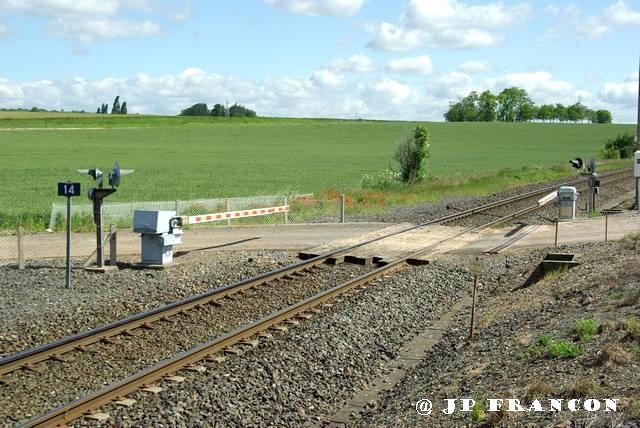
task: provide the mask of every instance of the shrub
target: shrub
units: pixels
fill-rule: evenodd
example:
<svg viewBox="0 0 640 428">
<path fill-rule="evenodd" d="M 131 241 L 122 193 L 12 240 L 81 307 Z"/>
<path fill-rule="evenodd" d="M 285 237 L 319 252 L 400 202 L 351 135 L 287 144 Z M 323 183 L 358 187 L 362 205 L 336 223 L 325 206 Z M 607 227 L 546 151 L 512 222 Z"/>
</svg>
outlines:
<svg viewBox="0 0 640 428">
<path fill-rule="evenodd" d="M 598 152 L 598 158 L 603 159 L 620 159 L 620 152 L 614 148 L 612 147 L 602 147 Z"/>
<path fill-rule="evenodd" d="M 582 349 L 577 345 L 565 340 L 551 340 L 547 347 L 547 352 L 551 357 L 570 358 L 575 358 L 582 354 Z"/>
<path fill-rule="evenodd" d="M 538 339 L 538 347 L 534 347 L 533 349 L 537 349 L 540 353 L 544 348 L 548 356 L 552 357 L 569 358 L 574 358 L 582 354 L 582 349 L 577 345 L 565 340 L 554 340 L 551 335 L 545 334 Z M 528 354 L 533 355 L 534 353 L 531 349 Z"/>
<path fill-rule="evenodd" d="M 635 146 L 634 135 L 627 133 L 623 134 L 619 134 L 614 138 L 608 140 L 603 149 L 599 150 L 599 154 L 602 155 L 615 156 L 614 152 L 618 152 L 618 157 L 623 159 L 632 157 L 635 150 Z M 614 159 L 617 157 L 606 157 L 610 159 Z"/>
<path fill-rule="evenodd" d="M 399 172 L 393 171 L 389 169 L 385 169 L 384 171 L 376 173 L 371 175 L 365 174 L 360 181 L 361 187 L 367 189 L 384 190 L 388 190 L 397 186 L 400 182 L 401 175 Z"/>
<path fill-rule="evenodd" d="M 415 129 L 399 143 L 394 154 L 394 159 L 399 163 L 402 182 L 409 183 L 419 182 L 425 178 L 426 174 L 425 160 L 429 157 L 429 153 L 430 137 L 427 129 L 421 125 L 417 125 Z"/>
<path fill-rule="evenodd" d="M 481 399 L 477 400 L 472 408 L 471 414 L 471 418 L 473 422 L 477 423 L 483 421 L 485 418 L 485 414 L 486 410 L 485 405 L 485 401 L 484 399 Z"/>
<path fill-rule="evenodd" d="M 581 319 L 575 323 L 574 327 L 574 331 L 580 340 L 587 342 L 591 341 L 593 337 L 599 330 L 600 326 L 598 322 L 592 319 Z"/>
</svg>

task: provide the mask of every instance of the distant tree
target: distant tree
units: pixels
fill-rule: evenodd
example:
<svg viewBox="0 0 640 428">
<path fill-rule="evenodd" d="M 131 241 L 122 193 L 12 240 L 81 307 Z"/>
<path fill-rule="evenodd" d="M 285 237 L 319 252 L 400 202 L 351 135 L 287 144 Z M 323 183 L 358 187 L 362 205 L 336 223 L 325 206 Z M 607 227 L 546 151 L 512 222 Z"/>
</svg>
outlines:
<svg viewBox="0 0 640 428">
<path fill-rule="evenodd" d="M 462 99 L 462 107 L 463 111 L 464 121 L 477 121 L 479 114 L 478 110 L 479 96 L 476 91 L 471 91 L 468 96 Z"/>
<path fill-rule="evenodd" d="M 584 119 L 587 108 L 579 102 L 567 107 L 567 116 L 568 120 L 575 122 L 580 121 Z"/>
<path fill-rule="evenodd" d="M 552 120 L 554 117 L 554 106 L 551 104 L 545 104 L 541 106 L 540 106 L 537 113 L 536 118 L 541 120 L 545 122 L 548 121 Z"/>
<path fill-rule="evenodd" d="M 532 108 L 533 104 L 525 90 L 517 87 L 511 87 L 503 90 L 498 96 L 498 119 L 507 122 L 511 122 L 529 120 L 533 118 L 532 114 L 533 112 Z"/>
<path fill-rule="evenodd" d="M 459 101 L 455 103 L 451 102 L 449 105 L 449 109 L 444 115 L 446 121 L 451 122 L 460 122 L 464 121 L 464 111 L 462 102 Z"/>
<path fill-rule="evenodd" d="M 585 107 L 583 114 L 582 121 L 593 122 L 592 118 L 593 120 L 594 114 L 595 112 L 591 109 L 587 107 Z"/>
<path fill-rule="evenodd" d="M 206 103 L 197 103 L 190 107 L 181 111 L 180 115 L 183 116 L 207 116 L 209 115 L 209 111 Z"/>
<path fill-rule="evenodd" d="M 234 105 L 229 108 L 229 116 L 234 117 L 255 117 L 256 115 L 255 111 L 254 111 L 236 103 Z"/>
<path fill-rule="evenodd" d="M 221 104 L 217 103 L 217 105 L 216 103 L 211 111 L 211 115 L 217 117 L 223 117 L 227 116 L 227 111 L 225 107 Z"/>
<path fill-rule="evenodd" d="M 122 114 L 127 114 L 127 103 L 125 102 L 123 102 L 121 107 L 120 112 Z"/>
<path fill-rule="evenodd" d="M 567 107 L 560 103 L 557 103 L 554 108 L 554 118 L 560 122 L 564 122 L 567 120 L 568 116 Z"/>
<path fill-rule="evenodd" d="M 478 104 L 478 120 L 486 122 L 494 122 L 497 118 L 497 96 L 493 94 L 488 90 L 480 94 Z"/>
<path fill-rule="evenodd" d="M 101 112 L 103 114 L 108 114 L 108 105 L 107 103 L 103 103 L 102 105 Z"/>
<path fill-rule="evenodd" d="M 596 121 L 601 124 L 604 123 L 611 123 L 612 121 L 612 117 L 611 112 L 605 109 L 600 109 L 595 112 L 596 116 Z"/>
<path fill-rule="evenodd" d="M 111 114 L 120 114 L 120 107 L 119 96 L 116 96 L 113 103 Z"/>
</svg>

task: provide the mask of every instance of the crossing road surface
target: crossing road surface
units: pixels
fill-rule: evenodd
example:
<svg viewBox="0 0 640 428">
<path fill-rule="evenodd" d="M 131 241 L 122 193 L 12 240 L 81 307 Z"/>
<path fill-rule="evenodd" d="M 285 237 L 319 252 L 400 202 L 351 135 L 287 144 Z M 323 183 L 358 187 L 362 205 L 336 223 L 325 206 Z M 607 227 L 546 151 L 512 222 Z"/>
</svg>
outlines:
<svg viewBox="0 0 640 428">
<path fill-rule="evenodd" d="M 293 225 L 195 228 L 184 232 L 183 243 L 174 247 L 175 252 L 193 251 L 260 250 L 280 250 L 301 251 L 315 247 L 325 246 L 335 241 L 359 241 L 362 235 L 381 234 L 383 229 L 400 227 L 387 223 L 347 223 L 343 224 L 307 224 Z M 555 237 L 555 225 L 532 225 L 519 228 L 491 229 L 477 233 L 459 245 L 451 247 L 451 251 L 470 253 L 507 251 L 514 248 L 553 246 Z M 605 241 L 605 217 L 598 217 L 558 223 L 558 244 L 581 242 Z M 25 256 L 27 260 L 46 258 L 65 257 L 65 233 L 48 234 L 26 235 L 24 243 Z M 630 233 L 640 231 L 640 214 L 634 212 L 621 216 L 609 216 L 607 224 L 608 240 L 617 240 Z M 130 231 L 118 231 L 118 255 L 140 256 L 140 236 Z M 89 256 L 95 249 L 95 235 L 91 233 L 72 234 L 72 256 L 80 258 Z M 18 247 L 16 236 L 2 236 L 0 240 L 0 261 L 8 262 L 17 259 Z M 384 247 L 380 247 L 380 256 L 384 256 Z M 419 247 L 420 241 L 416 240 L 415 245 Z"/>
</svg>

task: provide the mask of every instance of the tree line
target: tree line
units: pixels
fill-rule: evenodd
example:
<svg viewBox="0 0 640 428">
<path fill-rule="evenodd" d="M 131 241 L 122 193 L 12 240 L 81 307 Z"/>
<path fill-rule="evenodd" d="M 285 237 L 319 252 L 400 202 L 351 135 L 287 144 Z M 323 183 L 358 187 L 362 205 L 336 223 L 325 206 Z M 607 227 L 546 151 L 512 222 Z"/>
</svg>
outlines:
<svg viewBox="0 0 640 428">
<path fill-rule="evenodd" d="M 250 109 L 236 103 L 227 109 L 223 104 L 215 104 L 210 111 L 206 103 L 197 103 L 190 107 L 181 111 L 180 116 L 203 116 L 226 117 L 257 117 L 256 112 Z"/>
<path fill-rule="evenodd" d="M 611 113 L 607 109 L 593 110 L 579 102 L 569 106 L 560 103 L 554 104 L 546 104 L 538 106 L 532 102 L 525 90 L 517 87 L 511 87 L 503 90 L 500 94 L 496 95 L 487 90 L 479 94 L 477 91 L 472 91 L 465 97 L 455 102 L 450 102 L 448 111 L 444 115 L 446 121 L 451 122 L 479 121 L 486 122 L 498 121 L 509 122 L 521 122 L 537 120 L 545 122 L 572 122 L 611 123 L 612 119 Z"/>
<path fill-rule="evenodd" d="M 111 114 L 128 114 L 127 107 L 127 103 L 123 102 L 121 106 L 120 101 L 120 97 L 121 96 L 117 95 L 114 100 L 111 111 Z M 96 113 L 99 114 L 109 114 L 109 107 L 107 103 L 103 103 L 99 108 L 98 106 Z"/>
</svg>

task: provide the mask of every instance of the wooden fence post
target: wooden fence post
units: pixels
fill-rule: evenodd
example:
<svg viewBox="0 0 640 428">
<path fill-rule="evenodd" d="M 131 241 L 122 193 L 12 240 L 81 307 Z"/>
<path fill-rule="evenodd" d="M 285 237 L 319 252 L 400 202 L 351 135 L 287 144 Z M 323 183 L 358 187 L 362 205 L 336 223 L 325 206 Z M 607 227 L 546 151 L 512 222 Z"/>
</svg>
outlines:
<svg viewBox="0 0 640 428">
<path fill-rule="evenodd" d="M 344 224 L 345 220 L 345 196 L 344 194 L 340 194 L 339 201 L 339 222 Z"/>
</svg>

